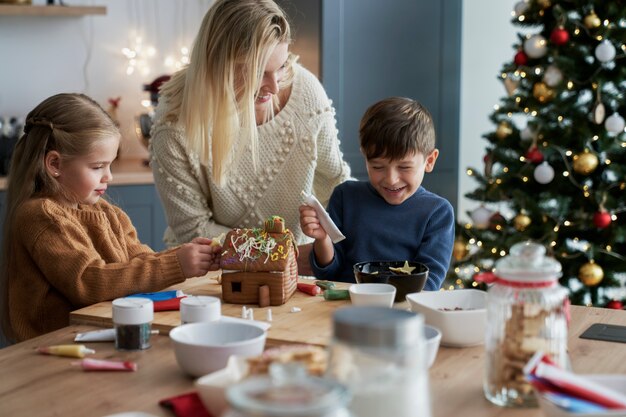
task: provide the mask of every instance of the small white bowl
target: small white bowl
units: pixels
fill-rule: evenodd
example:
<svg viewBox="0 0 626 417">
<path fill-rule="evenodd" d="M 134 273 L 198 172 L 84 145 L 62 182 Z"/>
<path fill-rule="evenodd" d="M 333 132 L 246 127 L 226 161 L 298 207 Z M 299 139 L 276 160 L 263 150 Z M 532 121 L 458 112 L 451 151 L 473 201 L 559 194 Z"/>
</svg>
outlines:
<svg viewBox="0 0 626 417">
<path fill-rule="evenodd" d="M 176 359 L 181 369 L 188 374 L 194 377 L 205 375 L 225 367 L 230 356 L 235 355 L 246 357 L 260 355 L 263 351 L 266 339 L 266 331 L 258 326 L 252 324 L 233 322 L 213 321 L 215 322 L 202 322 L 185 324 L 172 329 L 169 335 L 173 342 Z"/>
<path fill-rule="evenodd" d="M 441 345 L 452 347 L 465 347 L 479 345 L 484 343 L 486 327 L 486 291 L 471 289 L 460 289 L 448 291 L 425 291 L 409 294 L 405 297 L 410 304 L 411 311 L 423 314 L 425 319 L 425 323 L 438 328 L 442 333 Z"/>
<path fill-rule="evenodd" d="M 428 325 L 424 325 L 424 331 L 426 350 L 427 363 L 427 367 L 430 368 L 434 364 L 438 351 L 442 335 L 441 331 L 435 327 Z"/>
<path fill-rule="evenodd" d="M 380 283 L 365 283 L 361 284 L 354 284 L 349 287 L 349 292 L 352 304 L 356 306 L 373 306 L 392 307 L 396 292 L 396 289 L 393 285 Z"/>
</svg>

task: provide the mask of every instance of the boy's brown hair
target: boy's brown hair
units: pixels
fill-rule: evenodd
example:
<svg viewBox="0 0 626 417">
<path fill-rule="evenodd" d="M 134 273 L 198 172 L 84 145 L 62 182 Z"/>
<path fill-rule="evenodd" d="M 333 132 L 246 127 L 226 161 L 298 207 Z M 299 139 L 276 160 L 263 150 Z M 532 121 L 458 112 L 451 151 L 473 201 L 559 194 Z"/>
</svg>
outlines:
<svg viewBox="0 0 626 417">
<path fill-rule="evenodd" d="M 435 132 L 433 119 L 429 111 L 417 101 L 402 97 L 391 97 L 382 100 L 369 107 L 362 117 L 359 130 L 361 149 L 366 159 L 381 158 L 397 160 L 409 155 L 420 153 L 426 156 L 435 149 Z"/>
</svg>

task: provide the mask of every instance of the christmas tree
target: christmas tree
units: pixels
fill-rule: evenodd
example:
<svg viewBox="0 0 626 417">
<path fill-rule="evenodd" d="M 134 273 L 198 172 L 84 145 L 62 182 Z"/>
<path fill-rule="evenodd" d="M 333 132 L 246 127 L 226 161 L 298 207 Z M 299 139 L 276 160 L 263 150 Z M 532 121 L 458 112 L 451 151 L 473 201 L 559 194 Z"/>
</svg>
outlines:
<svg viewBox="0 0 626 417">
<path fill-rule="evenodd" d="M 505 255 L 515 242 L 530 240 L 542 243 L 564 268 L 560 283 L 570 289 L 571 303 L 622 308 L 626 300 L 626 138 L 624 117 L 626 113 L 626 0 L 528 0 L 515 4 L 512 23 L 520 28 L 511 61 L 504 64 L 500 74 L 506 94 L 490 116 L 495 128 L 483 136 L 488 142 L 482 170 L 470 168 L 466 172 L 478 182 L 478 187 L 465 196 L 482 204 L 469 213 L 472 222 L 458 225 L 452 266 L 448 278 L 449 287 L 482 286 L 473 280 L 477 273 L 491 271 L 496 260 Z"/>
</svg>

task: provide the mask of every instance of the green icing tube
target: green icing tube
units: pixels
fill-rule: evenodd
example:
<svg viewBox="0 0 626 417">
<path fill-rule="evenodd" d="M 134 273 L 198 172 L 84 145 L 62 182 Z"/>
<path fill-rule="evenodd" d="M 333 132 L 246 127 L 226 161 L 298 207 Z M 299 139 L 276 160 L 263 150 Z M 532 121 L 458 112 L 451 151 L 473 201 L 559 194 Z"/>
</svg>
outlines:
<svg viewBox="0 0 626 417">
<path fill-rule="evenodd" d="M 324 290 L 334 289 L 335 287 L 335 283 L 330 281 L 320 280 L 315 281 L 315 283 L 317 286 Z"/>
<path fill-rule="evenodd" d="M 325 300 L 343 300 L 350 299 L 349 291 L 344 289 L 328 289 L 324 291 L 323 295 Z"/>
</svg>

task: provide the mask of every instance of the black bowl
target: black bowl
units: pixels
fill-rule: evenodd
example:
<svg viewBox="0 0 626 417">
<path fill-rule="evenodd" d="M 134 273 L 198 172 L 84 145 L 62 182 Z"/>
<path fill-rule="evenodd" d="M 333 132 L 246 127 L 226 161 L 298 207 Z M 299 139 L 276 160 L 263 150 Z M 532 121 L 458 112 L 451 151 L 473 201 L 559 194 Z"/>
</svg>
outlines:
<svg viewBox="0 0 626 417">
<path fill-rule="evenodd" d="M 416 267 L 411 274 L 398 273 L 390 270 L 389 267 L 403 267 L 406 261 L 369 261 L 355 264 L 353 269 L 357 283 L 385 283 L 393 285 L 396 289 L 396 294 L 394 302 L 400 302 L 405 301 L 405 296 L 410 293 L 420 292 L 423 288 L 427 279 L 429 270 L 427 266 L 418 262 L 408 261 L 409 267 Z"/>
</svg>

